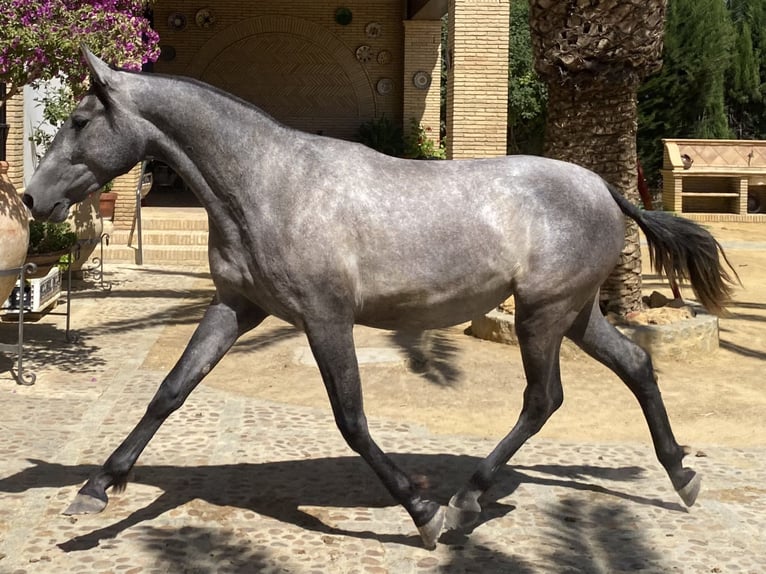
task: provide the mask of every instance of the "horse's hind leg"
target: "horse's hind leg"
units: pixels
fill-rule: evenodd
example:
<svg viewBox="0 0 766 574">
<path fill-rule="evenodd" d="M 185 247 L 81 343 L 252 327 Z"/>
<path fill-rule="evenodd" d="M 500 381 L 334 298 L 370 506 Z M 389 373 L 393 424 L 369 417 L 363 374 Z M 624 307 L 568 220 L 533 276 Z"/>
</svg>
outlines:
<svg viewBox="0 0 766 574">
<path fill-rule="evenodd" d="M 352 324 L 340 323 L 335 325 L 325 322 L 306 326 L 306 333 L 329 397 L 337 426 L 349 446 L 363 457 L 391 494 L 409 513 L 420 533 L 424 546 L 429 549 L 434 548 L 443 523 L 443 511 L 438 503 L 421 497 L 412 480 L 385 455 L 370 435 L 364 410 L 358 366 L 353 341 Z"/>
<path fill-rule="evenodd" d="M 683 467 L 682 460 L 686 452 L 675 440 L 664 404 L 660 392 L 650 357 L 644 350 L 624 336 L 605 319 L 600 311 L 596 299 L 591 307 L 584 309 L 566 335 L 590 355 L 608 367 L 620 377 L 637 398 L 648 424 L 657 457 L 667 472 L 674 487 L 686 505 L 691 506 L 695 501 L 699 491 L 700 479 L 693 470 Z"/>
<path fill-rule="evenodd" d="M 573 319 L 552 308 L 536 308 L 532 310 L 520 305 L 517 300 L 516 319 L 516 329 L 527 382 L 521 413 L 514 427 L 479 465 L 465 486 L 450 500 L 447 512 L 447 527 L 452 528 L 468 528 L 476 522 L 481 511 L 479 498 L 491 485 L 498 469 L 503 466 L 528 439 L 539 431 L 551 415 L 559 408 L 563 400 L 559 363 L 560 346 L 563 339 L 563 326 Z"/>
<path fill-rule="evenodd" d="M 248 302 L 238 300 L 225 305 L 216 298 L 206 312 L 180 359 L 161 384 L 140 422 L 97 472 L 88 480 L 64 514 L 86 514 L 99 512 L 106 507 L 108 500 L 106 490 L 111 486 L 118 488 L 124 486 L 129 472 L 140 454 L 168 416 L 180 407 L 194 388 L 223 356 L 240 335 L 262 322 L 266 315 L 262 310 Z"/>
</svg>

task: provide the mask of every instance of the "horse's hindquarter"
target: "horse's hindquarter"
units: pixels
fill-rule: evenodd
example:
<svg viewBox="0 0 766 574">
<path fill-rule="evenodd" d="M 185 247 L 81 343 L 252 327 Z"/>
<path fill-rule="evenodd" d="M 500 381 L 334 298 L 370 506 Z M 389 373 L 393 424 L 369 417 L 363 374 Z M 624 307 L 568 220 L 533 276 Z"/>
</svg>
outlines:
<svg viewBox="0 0 766 574">
<path fill-rule="evenodd" d="M 575 166 L 534 158 L 509 157 L 491 160 L 448 162 L 393 162 L 390 169 L 401 169 L 401 173 L 388 176 L 381 192 L 372 195 L 381 205 L 364 205 L 354 214 L 367 224 L 359 225 L 357 250 L 354 261 L 358 270 L 358 304 L 355 316 L 360 323 L 384 327 L 432 328 L 466 321 L 489 311 L 518 288 L 526 298 L 548 298 L 554 291 L 572 299 L 572 306 L 580 305 L 592 296 L 616 261 L 622 242 L 623 218 L 598 177 Z"/>
</svg>

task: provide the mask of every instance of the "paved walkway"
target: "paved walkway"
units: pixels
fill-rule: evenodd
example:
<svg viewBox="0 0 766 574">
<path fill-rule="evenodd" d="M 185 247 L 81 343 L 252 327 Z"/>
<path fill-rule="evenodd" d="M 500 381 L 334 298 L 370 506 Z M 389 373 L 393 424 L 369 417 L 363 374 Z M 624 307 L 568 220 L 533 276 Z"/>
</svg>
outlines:
<svg viewBox="0 0 766 574">
<path fill-rule="evenodd" d="M 63 340 L 63 317 L 49 316 L 29 326 L 27 365 L 37 371 L 37 383 L 29 388 L 15 385 L 8 371 L 13 359 L 0 355 L 0 394 L 4 411 L 0 421 L 0 572 L 5 573 L 259 573 L 263 572 L 400 574 L 411 572 L 539 573 L 690 572 L 761 573 L 766 563 L 766 449 L 709 448 L 692 463 L 705 479 L 699 502 L 690 512 L 683 508 L 647 444 L 571 444 L 542 440 L 532 440 L 503 472 L 479 525 L 469 536 L 445 534 L 434 552 L 423 550 L 407 514 L 392 502 L 370 471 L 344 444 L 324 403 L 312 408 L 270 403 L 202 385 L 164 426 L 142 456 L 125 493 L 113 494 L 108 510 L 97 516 L 67 517 L 61 515 L 82 482 L 132 428 L 164 374 L 145 359 L 169 325 L 195 321 L 209 294 L 203 270 L 169 270 L 112 265 L 106 269 L 114 289 L 106 294 L 87 282 L 74 293 L 72 328 L 82 336 L 74 345 Z M 434 497 L 445 502 L 495 442 L 468 437 L 436 435 L 401 421 L 372 419 L 371 427 L 380 444 L 408 471 L 429 476 Z M 7 342 L 14 333 L 14 325 L 2 324 L 0 337 Z M 296 358 L 305 348 L 305 341 L 295 337 Z"/>
</svg>

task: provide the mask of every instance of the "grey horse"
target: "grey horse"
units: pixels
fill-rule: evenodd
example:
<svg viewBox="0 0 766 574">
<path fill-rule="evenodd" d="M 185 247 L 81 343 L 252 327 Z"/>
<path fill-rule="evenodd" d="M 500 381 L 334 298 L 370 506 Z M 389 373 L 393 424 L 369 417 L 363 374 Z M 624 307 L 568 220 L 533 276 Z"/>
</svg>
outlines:
<svg viewBox="0 0 766 574">
<path fill-rule="evenodd" d="M 163 381 L 137 426 L 82 488 L 66 513 L 95 513 L 106 507 L 108 487 L 122 488 L 135 461 L 166 418 L 175 411 L 238 338 L 272 314 L 304 331 L 324 381 L 337 425 L 348 445 L 365 459 L 397 502 L 409 512 L 426 548 L 434 548 L 443 527 L 466 527 L 480 518 L 480 496 L 488 490 L 497 472 L 563 402 L 558 353 L 565 336 L 616 373 L 636 396 L 648 424 L 658 458 L 683 501 L 690 506 L 698 495 L 699 477 L 681 463 L 686 451 L 675 441 L 648 354 L 613 328 L 599 310 L 597 291 L 618 260 L 624 241 L 624 214 L 635 220 L 646 235 L 656 269 L 675 281 L 689 279 L 700 301 L 715 313 L 723 308 L 734 282 L 726 269 L 719 243 L 700 226 L 671 214 L 640 211 L 592 172 L 575 165 L 537 157 L 516 156 L 477 160 L 424 162 L 388 157 L 356 143 L 308 134 L 285 127 L 249 103 L 192 79 L 113 70 L 85 49 L 84 54 L 92 75 L 92 87 L 59 131 L 22 197 L 36 219 L 64 220 L 70 207 L 149 156 L 176 169 L 203 204 L 209 216 L 209 264 L 216 294 L 181 358 Z M 516 303 L 516 327 L 527 382 L 523 407 L 516 424 L 445 507 L 430 499 L 376 444 L 368 430 L 353 339 L 354 324 L 397 330 L 433 329 L 458 324 L 488 312 L 513 293 Z"/>
</svg>

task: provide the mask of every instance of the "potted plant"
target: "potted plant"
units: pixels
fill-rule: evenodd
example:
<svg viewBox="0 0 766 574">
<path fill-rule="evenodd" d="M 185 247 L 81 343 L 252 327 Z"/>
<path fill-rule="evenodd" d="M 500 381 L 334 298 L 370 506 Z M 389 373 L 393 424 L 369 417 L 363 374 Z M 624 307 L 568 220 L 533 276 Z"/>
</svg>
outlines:
<svg viewBox="0 0 766 574">
<path fill-rule="evenodd" d="M 102 219 L 112 221 L 114 218 L 115 207 L 118 195 L 117 193 L 111 191 L 113 187 L 113 182 L 110 181 L 103 187 L 99 193 L 99 214 Z"/>
<path fill-rule="evenodd" d="M 71 249 L 77 243 L 77 235 L 66 222 L 56 223 L 32 220 L 29 224 L 29 242 L 27 252 L 26 262 L 34 263 L 38 266 L 35 272 L 28 275 L 32 279 L 46 276 L 54 265 L 58 263 L 64 255 L 68 255 Z"/>
</svg>

